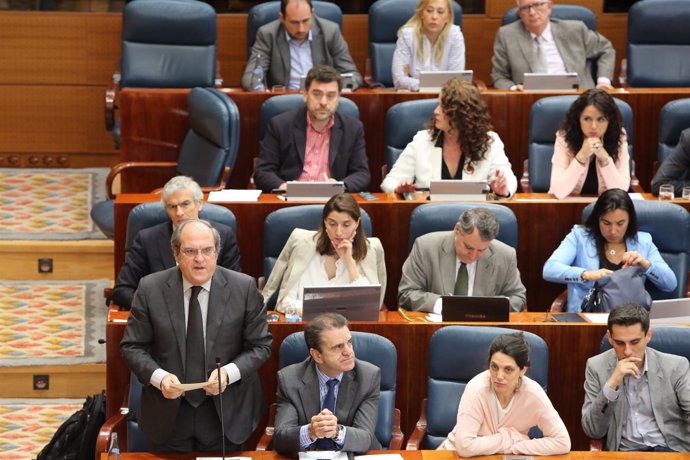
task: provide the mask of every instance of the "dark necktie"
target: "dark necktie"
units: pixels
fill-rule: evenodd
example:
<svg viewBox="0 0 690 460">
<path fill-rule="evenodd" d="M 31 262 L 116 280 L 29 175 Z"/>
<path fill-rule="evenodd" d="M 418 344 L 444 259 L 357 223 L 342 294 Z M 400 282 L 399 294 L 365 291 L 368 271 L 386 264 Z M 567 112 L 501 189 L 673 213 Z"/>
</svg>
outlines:
<svg viewBox="0 0 690 460">
<path fill-rule="evenodd" d="M 331 379 L 326 382 L 328 390 L 324 398 L 322 409 L 329 409 L 335 415 L 335 401 L 336 403 L 335 391 L 336 385 L 340 382 L 336 379 Z M 329 438 L 319 438 L 315 444 L 317 450 L 327 450 L 332 451 L 337 449 L 334 439 Z"/>
<path fill-rule="evenodd" d="M 202 288 L 201 286 L 193 286 L 189 306 L 186 341 L 186 358 L 185 383 L 196 383 L 206 381 L 204 339 L 201 309 L 198 296 Z M 185 392 L 185 397 L 191 406 L 197 407 L 202 403 L 205 397 L 205 393 L 203 389 L 199 389 Z"/>
<path fill-rule="evenodd" d="M 458 270 L 456 281 L 454 289 L 454 295 L 460 295 L 464 296 L 468 295 L 468 272 L 466 264 L 461 262 L 460 266 Z"/>
</svg>

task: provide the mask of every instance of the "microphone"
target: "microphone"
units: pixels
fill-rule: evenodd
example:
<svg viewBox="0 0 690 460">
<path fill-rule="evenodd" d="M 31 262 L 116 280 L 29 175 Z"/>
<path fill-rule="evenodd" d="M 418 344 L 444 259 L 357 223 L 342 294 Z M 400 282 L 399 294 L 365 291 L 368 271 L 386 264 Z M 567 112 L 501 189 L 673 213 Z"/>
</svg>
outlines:
<svg viewBox="0 0 690 460">
<path fill-rule="evenodd" d="M 221 423 L 222 443 L 222 459 L 225 460 L 226 456 L 225 436 L 224 421 L 224 415 L 222 397 L 222 382 L 221 365 L 221 361 L 219 357 L 216 357 L 215 360 L 217 373 L 219 394 L 218 394 L 220 405 L 220 419 Z"/>
</svg>

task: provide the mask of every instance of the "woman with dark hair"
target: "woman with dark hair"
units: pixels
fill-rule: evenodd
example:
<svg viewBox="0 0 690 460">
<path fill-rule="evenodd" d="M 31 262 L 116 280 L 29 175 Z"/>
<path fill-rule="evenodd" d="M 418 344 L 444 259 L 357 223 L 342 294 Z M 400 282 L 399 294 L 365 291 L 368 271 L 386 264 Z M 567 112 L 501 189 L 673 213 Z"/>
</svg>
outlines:
<svg viewBox="0 0 690 460">
<path fill-rule="evenodd" d="M 552 168 L 549 192 L 561 199 L 574 194 L 600 194 L 607 189 L 616 188 L 628 190 L 630 183 L 629 157 L 627 138 L 621 113 L 614 100 L 606 91 L 599 89 L 591 89 L 581 95 L 573 102 L 557 133 L 552 160 Z"/>
<path fill-rule="evenodd" d="M 677 282 L 675 275 L 659 253 L 649 233 L 638 231 L 636 212 L 628 193 L 620 189 L 609 189 L 600 195 L 590 215 L 583 226 L 576 225 L 546 262 L 543 269 L 543 276 L 546 281 L 568 284 L 568 294 L 567 311 L 572 312 L 580 312 L 583 298 L 598 279 L 619 269 L 635 265 L 641 266 L 645 271 L 645 277 L 652 281 L 661 291 L 670 291 L 676 288 Z"/>
<path fill-rule="evenodd" d="M 381 184 L 381 189 L 387 193 L 399 193 L 414 192 L 417 187 L 428 188 L 432 180 L 454 179 L 459 180 L 487 180 L 493 193 L 500 197 L 506 198 L 514 194 L 517 188 L 517 181 L 504 150 L 504 145 L 497 134 L 493 132 L 488 109 L 478 89 L 469 83 L 454 78 L 445 83 L 439 96 L 439 102 L 433 114 L 433 118 L 426 130 L 419 131 L 405 149 Z"/>
<path fill-rule="evenodd" d="M 344 193 L 332 197 L 324 206 L 322 219 L 317 230 L 313 231 L 298 228 L 293 231 L 280 254 L 263 291 L 264 303 L 268 302 L 274 292 L 278 291 L 277 310 L 283 313 L 288 305 L 301 305 L 304 286 L 325 285 L 370 284 L 381 284 L 381 304 L 386 286 L 386 273 L 383 249 L 379 238 L 367 238 L 361 225 L 361 210 L 352 195 Z"/>
<path fill-rule="evenodd" d="M 462 457 L 499 454 L 560 455 L 570 451 L 571 441 L 565 425 L 540 385 L 525 375 L 529 366 L 529 346 L 522 333 L 498 335 L 490 345 L 487 370 L 472 378 L 463 392 L 458 409 L 456 426 L 439 447 L 444 450 L 454 450 Z M 543 437 L 530 440 L 528 433 L 534 425 L 541 430 Z"/>
</svg>

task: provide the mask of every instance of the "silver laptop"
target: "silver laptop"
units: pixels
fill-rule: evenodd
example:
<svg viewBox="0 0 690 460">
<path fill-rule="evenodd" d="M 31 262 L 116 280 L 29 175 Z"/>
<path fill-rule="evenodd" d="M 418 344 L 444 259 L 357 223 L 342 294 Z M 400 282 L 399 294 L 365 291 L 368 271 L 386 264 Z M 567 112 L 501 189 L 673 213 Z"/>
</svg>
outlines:
<svg viewBox="0 0 690 460">
<path fill-rule="evenodd" d="M 654 300 L 651 305 L 650 314 L 650 321 L 653 323 L 690 323 L 690 298 L 677 298 L 679 299 L 658 300 Z"/>
<path fill-rule="evenodd" d="M 302 316 L 304 321 L 309 321 L 320 313 L 333 312 L 341 314 L 351 321 L 379 321 L 381 284 L 376 284 L 370 285 L 349 285 L 305 286 L 303 293 L 303 309 Z"/>
<path fill-rule="evenodd" d="M 483 180 L 474 181 L 470 180 L 432 180 L 430 184 L 430 200 L 435 201 L 485 201 L 487 193 L 490 191 L 487 181 Z"/>
<path fill-rule="evenodd" d="M 342 181 L 331 182 L 329 181 L 316 182 L 288 181 L 287 183 L 285 196 L 287 201 L 327 202 L 332 196 L 345 192 L 345 187 Z"/>
<path fill-rule="evenodd" d="M 449 80 L 453 78 L 458 78 L 461 80 L 471 83 L 473 76 L 473 70 L 464 70 L 462 71 L 420 71 L 420 79 L 419 92 L 440 92 L 443 85 Z"/>
<path fill-rule="evenodd" d="M 573 72 L 569 73 L 558 74 L 542 73 L 525 73 L 523 85 L 524 87 L 524 91 L 557 91 L 561 92 L 566 91 L 575 91 L 579 89 L 579 78 L 577 73 Z"/>
<path fill-rule="evenodd" d="M 509 321 L 510 302 L 508 297 L 502 296 L 442 296 L 442 318 L 443 322 L 505 322 Z"/>
</svg>

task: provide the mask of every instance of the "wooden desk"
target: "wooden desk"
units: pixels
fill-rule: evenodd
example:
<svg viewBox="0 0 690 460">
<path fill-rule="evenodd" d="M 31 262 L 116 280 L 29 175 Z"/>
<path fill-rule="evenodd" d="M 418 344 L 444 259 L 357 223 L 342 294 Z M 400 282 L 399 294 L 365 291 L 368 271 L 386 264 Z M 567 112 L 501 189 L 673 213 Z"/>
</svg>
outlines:
<svg viewBox="0 0 690 460">
<path fill-rule="evenodd" d="M 543 313 L 511 313 L 510 323 L 474 324 L 505 327 L 532 332 L 543 338 L 549 347 L 548 395 L 567 426 L 573 443 L 573 449 L 588 450 L 588 441 L 581 429 L 580 420 L 581 407 L 584 400 L 583 388 L 586 360 L 597 353 L 601 339 L 605 332 L 605 326 L 588 323 L 572 323 L 568 324 L 549 322 L 550 316 Z M 396 406 L 401 410 L 401 426 L 406 438 L 410 435 L 419 416 L 421 402 L 427 392 L 428 345 L 433 332 L 449 323 L 428 323 L 420 313 L 406 313 L 413 321 L 408 321 L 397 312 L 387 312 L 385 321 L 351 323 L 351 330 L 375 333 L 389 338 L 395 344 L 398 354 L 398 365 Z M 106 389 L 108 417 L 117 412 L 124 396 L 124 389 L 129 379 L 129 371 L 120 357 L 119 345 L 129 313 L 110 310 L 106 333 L 107 359 L 107 384 Z M 304 323 L 269 323 L 269 330 L 273 335 L 273 354 L 259 371 L 265 399 L 268 403 L 274 402 L 278 364 L 277 350 L 285 337 L 294 332 L 303 331 Z"/>
<path fill-rule="evenodd" d="M 181 143 L 188 128 L 186 107 L 187 90 L 173 89 L 126 89 L 120 94 L 121 136 L 120 161 L 155 160 L 176 161 Z M 671 100 L 690 97 L 690 88 L 619 89 L 614 95 L 630 104 L 634 114 L 633 147 L 637 175 L 643 188 L 649 190 L 654 162 L 657 158 L 658 126 L 659 111 L 663 105 Z M 488 90 L 482 94 L 491 112 L 494 128 L 503 141 L 514 172 L 519 177 L 523 170 L 523 160 L 527 158 L 527 141 L 530 108 L 534 101 L 555 93 L 526 93 L 497 90 Z M 364 128 L 372 180 L 369 190 L 378 191 L 382 179 L 380 170 L 385 161 L 385 122 L 387 109 L 398 102 L 422 98 L 435 98 L 436 94 L 407 92 L 361 90 L 345 95 L 358 105 Z M 239 152 L 230 182 L 231 188 L 246 188 L 253 169 L 253 158 L 258 156 L 259 109 L 264 100 L 274 94 L 268 93 L 248 93 L 241 90 L 226 89 L 227 94 L 236 102 L 241 115 L 241 128 Z M 140 180 L 133 178 L 123 180 L 123 191 L 130 192 L 150 191 L 152 183 L 160 183 L 162 179 L 148 176 Z"/>
</svg>

